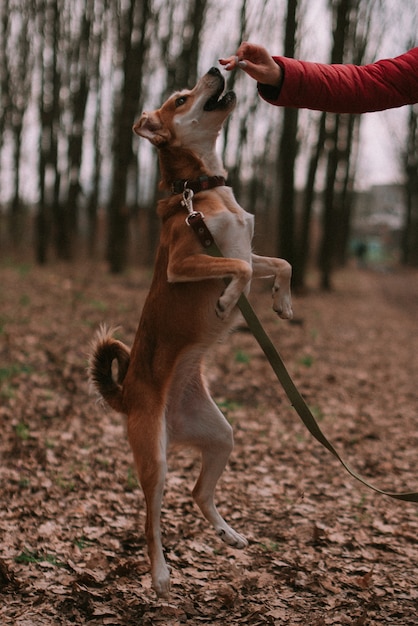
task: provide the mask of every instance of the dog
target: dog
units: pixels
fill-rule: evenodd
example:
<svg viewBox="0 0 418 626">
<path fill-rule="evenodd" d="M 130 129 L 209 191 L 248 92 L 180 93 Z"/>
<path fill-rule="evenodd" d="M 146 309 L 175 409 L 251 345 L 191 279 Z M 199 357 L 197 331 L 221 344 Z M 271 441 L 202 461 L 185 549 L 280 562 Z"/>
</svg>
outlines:
<svg viewBox="0 0 418 626">
<path fill-rule="evenodd" d="M 232 328 L 238 317 L 237 301 L 242 293 L 249 293 L 251 278 L 273 278 L 273 308 L 281 318 L 290 319 L 292 315 L 290 288 L 291 266 L 284 260 L 252 254 L 253 216 L 240 207 L 234 197 L 232 189 L 224 184 L 226 173 L 215 146 L 223 124 L 236 105 L 235 92 L 224 93 L 225 82 L 218 68 L 211 68 L 192 89 L 174 93 L 158 110 L 143 113 L 132 129 L 137 135 L 150 141 L 158 150 L 161 179 L 160 188 L 172 193 L 159 201 L 157 210 L 161 223 L 160 239 L 156 257 L 154 275 L 131 350 L 113 336 L 112 331 L 101 328 L 95 340 L 90 359 L 90 378 L 98 392 L 111 408 L 127 416 L 127 431 L 146 505 L 146 535 L 153 587 L 159 597 L 168 598 L 170 586 L 170 572 L 164 557 L 161 536 L 160 519 L 169 445 L 183 445 L 195 447 L 201 453 L 201 471 L 192 493 L 197 505 L 223 541 L 236 548 L 244 548 L 248 541 L 222 518 L 214 502 L 215 487 L 225 467 L 233 447 L 233 436 L 231 427 L 210 395 L 202 370 L 202 361 L 208 349 Z M 193 209 L 204 214 L 205 221 L 224 257 L 209 256 L 186 221 L 185 195 L 194 189 Z M 112 376 L 113 361 L 119 366 Z"/>
</svg>

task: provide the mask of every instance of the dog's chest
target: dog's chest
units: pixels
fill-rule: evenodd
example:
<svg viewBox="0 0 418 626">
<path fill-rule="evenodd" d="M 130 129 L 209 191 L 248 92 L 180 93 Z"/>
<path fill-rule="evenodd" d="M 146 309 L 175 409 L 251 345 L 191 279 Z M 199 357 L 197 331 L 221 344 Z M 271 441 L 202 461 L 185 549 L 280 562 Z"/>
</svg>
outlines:
<svg viewBox="0 0 418 626">
<path fill-rule="evenodd" d="M 254 216 L 246 212 L 240 207 L 238 207 L 238 212 L 235 208 L 234 211 L 226 210 L 219 213 L 213 216 L 207 217 L 207 225 L 224 256 L 230 258 L 237 258 L 251 262 L 251 245 L 254 229 Z"/>
</svg>

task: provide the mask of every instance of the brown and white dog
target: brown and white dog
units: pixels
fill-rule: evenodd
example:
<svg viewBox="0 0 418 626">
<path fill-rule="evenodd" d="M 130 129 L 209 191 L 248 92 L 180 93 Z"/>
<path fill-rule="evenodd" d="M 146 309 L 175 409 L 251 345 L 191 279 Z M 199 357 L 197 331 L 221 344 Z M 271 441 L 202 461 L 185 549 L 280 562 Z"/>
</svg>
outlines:
<svg viewBox="0 0 418 626">
<path fill-rule="evenodd" d="M 202 371 L 202 360 L 206 351 L 230 329 L 237 317 L 237 301 L 241 293 L 249 290 L 251 277 L 273 277 L 273 308 L 284 320 L 292 317 L 290 290 L 291 267 L 285 260 L 252 255 L 253 217 L 237 204 L 231 188 L 224 185 L 225 171 L 214 147 L 223 123 L 235 106 L 236 98 L 233 92 L 223 94 L 224 80 L 217 68 L 211 68 L 193 89 L 173 94 L 157 111 L 143 113 L 132 129 L 136 134 L 147 139 L 158 148 L 161 174 L 160 188 L 173 191 L 171 195 L 159 202 L 158 213 L 161 219 L 161 232 L 153 280 L 145 303 L 133 346 L 131 350 L 103 329 L 97 335 L 90 361 L 90 377 L 99 393 L 112 408 L 127 415 L 127 430 L 146 504 L 146 535 L 151 566 L 153 587 L 159 597 L 168 597 L 171 576 L 163 554 L 160 525 L 160 516 L 167 463 L 167 448 L 171 443 L 195 447 L 201 454 L 201 471 L 193 492 L 196 503 L 222 540 L 231 546 L 242 548 L 247 545 L 246 539 L 227 524 L 214 505 L 214 490 L 230 455 L 233 445 L 232 429 L 210 395 Z M 182 203 L 184 187 L 194 189 L 194 210 L 201 212 L 225 258 L 208 256 L 185 220 L 187 213 Z M 119 365 L 116 380 L 112 375 L 112 364 L 115 359 Z"/>
</svg>

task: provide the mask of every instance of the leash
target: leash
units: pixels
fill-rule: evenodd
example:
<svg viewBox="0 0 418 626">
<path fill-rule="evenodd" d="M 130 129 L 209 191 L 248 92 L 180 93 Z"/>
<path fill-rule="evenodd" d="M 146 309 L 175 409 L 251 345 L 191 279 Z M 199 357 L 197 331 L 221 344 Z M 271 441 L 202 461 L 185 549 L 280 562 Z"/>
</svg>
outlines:
<svg viewBox="0 0 418 626">
<path fill-rule="evenodd" d="M 308 406 L 295 385 L 281 357 L 270 339 L 245 295 L 241 294 L 237 304 L 249 328 L 262 349 L 293 407 L 306 427 L 316 440 L 320 443 L 339 461 L 349 474 L 365 486 L 378 493 L 399 500 L 410 502 L 418 502 L 418 492 L 394 492 L 386 491 L 375 486 L 365 479 L 355 471 L 342 459 L 340 455 L 323 433 Z M 182 204 L 188 211 L 186 222 L 194 231 L 201 244 L 210 255 L 216 257 L 223 257 L 223 256 L 204 220 L 204 215 L 200 212 L 193 210 L 193 190 L 184 186 Z"/>
</svg>

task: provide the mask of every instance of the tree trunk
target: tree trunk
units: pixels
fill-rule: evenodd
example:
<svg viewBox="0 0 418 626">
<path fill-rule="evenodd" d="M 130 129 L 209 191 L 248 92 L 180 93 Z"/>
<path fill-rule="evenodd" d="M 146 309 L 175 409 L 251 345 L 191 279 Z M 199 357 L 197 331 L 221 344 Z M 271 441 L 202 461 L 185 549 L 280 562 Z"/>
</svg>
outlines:
<svg viewBox="0 0 418 626">
<path fill-rule="evenodd" d="M 405 160 L 406 184 L 406 211 L 405 220 L 402 238 L 402 262 L 405 264 L 418 267 L 418 110 L 416 106 L 411 106 L 410 111 L 408 125 L 408 139 Z"/>
<path fill-rule="evenodd" d="M 326 137 L 329 148 L 327 159 L 326 188 L 324 193 L 323 228 L 319 259 L 322 288 L 328 290 L 332 287 L 331 276 L 335 261 L 344 262 L 346 246 L 350 231 L 352 197 L 351 188 L 354 178 L 354 170 L 353 147 L 357 147 L 355 140 L 358 136 L 360 119 L 352 116 L 331 114 L 327 116 L 327 124 L 331 129 Z M 349 62 L 360 64 L 364 61 L 370 31 L 373 3 L 362 0 L 331 0 L 330 4 L 333 10 L 333 44 L 331 63 L 344 63 Z"/>
<path fill-rule="evenodd" d="M 58 166 L 58 136 L 60 109 L 59 95 L 60 87 L 60 77 L 57 63 L 59 32 L 59 15 L 58 0 L 46 0 L 46 8 L 41 1 L 37 11 L 38 30 L 41 41 L 39 52 L 42 71 L 42 88 L 39 98 L 40 129 L 39 174 L 40 197 L 36 222 L 37 227 L 36 246 L 36 258 L 39 263 L 44 264 L 47 260 L 47 251 L 50 239 L 52 218 L 58 230 L 61 217 L 59 202 L 59 196 L 60 176 Z M 60 254 L 59 243 L 56 239 L 56 251 Z"/>
<path fill-rule="evenodd" d="M 65 252 L 65 258 L 69 259 L 73 258 L 73 247 L 78 228 L 79 197 L 81 190 L 80 180 L 83 144 L 84 130 L 84 121 L 89 88 L 88 72 L 89 66 L 89 44 L 91 25 L 91 18 L 93 14 L 93 4 L 90 0 L 81 18 L 81 22 L 78 33 L 73 36 L 69 33 L 68 68 L 68 81 L 71 86 L 68 107 L 71 119 L 69 126 L 67 164 L 67 180 L 66 201 L 64 202 L 63 219 L 60 225 L 60 234 L 61 244 Z"/>
<path fill-rule="evenodd" d="M 190 0 L 184 22 L 181 25 L 179 33 L 171 31 L 162 42 L 162 53 L 166 68 L 166 86 L 162 96 L 163 100 L 174 91 L 194 87 L 198 79 L 198 62 L 200 46 L 200 39 L 208 0 Z M 154 202 L 149 205 L 149 213 L 147 221 L 148 227 L 148 262 L 153 263 L 154 255 L 159 233 L 159 221 L 154 209 L 160 194 L 156 185 Z M 178 38 L 181 42 L 180 52 L 174 57 L 170 56 L 169 48 L 171 42 Z M 171 16 L 175 5 L 169 0 L 163 10 L 170 16 L 168 21 L 172 22 Z"/>
<path fill-rule="evenodd" d="M 131 0 L 131 4 L 120 19 L 126 21 L 123 25 L 124 31 L 121 41 L 121 50 L 124 59 L 123 70 L 123 84 L 120 96 L 119 105 L 115 107 L 113 152 L 113 174 L 108 223 L 109 230 L 108 237 L 108 259 L 111 272 L 116 273 L 122 272 L 126 268 L 127 260 L 129 225 L 129 209 L 126 201 L 127 193 L 128 173 L 133 168 L 136 172 L 134 154 L 132 148 L 132 127 L 138 108 L 141 91 L 142 75 L 145 52 L 147 47 L 146 32 L 146 27 L 150 11 L 150 0 Z"/>
<path fill-rule="evenodd" d="M 326 124 L 326 113 L 322 113 L 319 121 L 317 141 L 315 145 L 309 162 L 307 178 L 303 196 L 303 200 L 299 235 L 296 240 L 297 241 L 296 252 L 296 261 L 293 267 L 293 286 L 297 289 L 302 289 L 305 287 L 306 273 L 310 255 L 311 223 L 312 213 L 315 195 L 315 183 L 318 167 L 324 147 Z"/>
<path fill-rule="evenodd" d="M 295 230 L 295 195 L 294 176 L 295 164 L 298 148 L 297 138 L 298 116 L 298 109 L 285 108 L 284 113 L 282 133 L 279 146 L 278 163 L 280 187 L 279 200 L 279 213 L 278 254 L 293 264 L 295 263 L 294 234 Z M 297 24 L 296 15 L 298 0 L 288 0 L 285 30 L 285 42 L 284 55 L 288 57 L 294 57 L 295 53 Z"/>
</svg>

